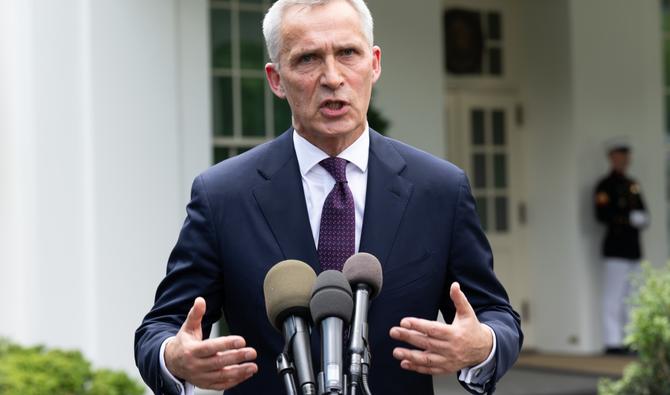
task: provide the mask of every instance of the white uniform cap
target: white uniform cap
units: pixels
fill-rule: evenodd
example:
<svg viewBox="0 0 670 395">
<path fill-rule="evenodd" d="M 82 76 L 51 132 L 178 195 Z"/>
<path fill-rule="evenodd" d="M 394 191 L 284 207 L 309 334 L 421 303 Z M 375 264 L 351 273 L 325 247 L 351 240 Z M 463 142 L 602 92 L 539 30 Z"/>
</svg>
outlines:
<svg viewBox="0 0 670 395">
<path fill-rule="evenodd" d="M 609 139 L 605 141 L 604 145 L 606 154 L 608 154 L 614 151 L 624 150 L 629 151 L 631 150 L 631 145 L 629 140 L 627 136 L 618 136 Z"/>
</svg>

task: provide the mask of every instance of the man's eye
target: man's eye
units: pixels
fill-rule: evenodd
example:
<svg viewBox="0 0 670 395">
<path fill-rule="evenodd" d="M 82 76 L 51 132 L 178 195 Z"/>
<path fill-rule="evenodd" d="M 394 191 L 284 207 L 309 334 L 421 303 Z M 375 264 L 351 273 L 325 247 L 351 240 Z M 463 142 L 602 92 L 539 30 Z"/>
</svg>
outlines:
<svg viewBox="0 0 670 395">
<path fill-rule="evenodd" d="M 302 63 L 308 63 L 314 60 L 314 55 L 310 54 L 305 54 L 307 55 L 303 55 L 299 58 L 299 62 Z"/>
<path fill-rule="evenodd" d="M 342 51 L 342 54 L 345 56 L 351 56 L 355 54 L 355 50 L 352 48 L 347 48 Z"/>
</svg>

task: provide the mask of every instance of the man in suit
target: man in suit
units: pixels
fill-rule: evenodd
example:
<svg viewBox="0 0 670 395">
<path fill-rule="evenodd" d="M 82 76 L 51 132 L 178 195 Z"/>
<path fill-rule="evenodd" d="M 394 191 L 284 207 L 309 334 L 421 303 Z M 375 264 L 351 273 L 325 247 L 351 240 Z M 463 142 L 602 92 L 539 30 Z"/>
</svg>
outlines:
<svg viewBox="0 0 670 395">
<path fill-rule="evenodd" d="M 167 274 L 157 290 L 155 304 L 136 332 L 136 361 L 145 381 L 157 393 L 189 393 L 194 386 L 215 389 L 229 389 L 230 394 L 280 394 L 284 389 L 275 369 L 275 358 L 282 350 L 282 338 L 266 320 L 262 288 L 264 276 L 275 263 L 285 259 L 301 259 L 319 272 L 325 267 L 341 267 L 341 259 L 358 251 L 370 252 L 381 260 L 385 286 L 369 308 L 369 335 L 373 360 L 369 383 L 374 393 L 432 395 L 432 375 L 459 372 L 459 380 L 470 393 L 492 392 L 498 379 L 512 366 L 523 341 L 518 316 L 510 306 L 504 289 L 493 274 L 491 250 L 478 222 L 468 182 L 462 171 L 445 161 L 376 133 L 368 127 L 366 118 L 372 87 L 381 74 L 381 50 L 372 42 L 372 18 L 363 0 L 278 0 L 266 15 L 263 28 L 271 61 L 265 69 L 271 89 L 278 97 L 287 99 L 292 110 L 292 128 L 274 140 L 210 168 L 195 179 L 186 220 L 168 263 Z M 212 324 L 220 318 L 222 310 L 233 335 L 206 340 Z M 435 321 L 439 309 L 449 324 Z M 330 219 L 342 219 L 339 229 Z M 312 353 L 320 352 L 313 343 Z"/>
</svg>

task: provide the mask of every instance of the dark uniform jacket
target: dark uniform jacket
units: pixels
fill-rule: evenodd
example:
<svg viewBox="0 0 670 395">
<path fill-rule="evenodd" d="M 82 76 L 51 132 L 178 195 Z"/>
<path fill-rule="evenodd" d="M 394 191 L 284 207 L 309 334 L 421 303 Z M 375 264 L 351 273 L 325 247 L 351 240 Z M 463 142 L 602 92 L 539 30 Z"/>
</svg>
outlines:
<svg viewBox="0 0 670 395">
<path fill-rule="evenodd" d="M 639 237 L 639 230 L 630 223 L 630 213 L 635 210 L 645 211 L 644 205 L 639 185 L 635 180 L 631 179 L 620 173 L 614 171 L 598 183 L 595 192 L 595 209 L 597 220 L 606 225 L 607 229 L 602 248 L 602 256 L 607 257 L 615 257 L 636 260 L 640 259 L 642 254 Z"/>
</svg>

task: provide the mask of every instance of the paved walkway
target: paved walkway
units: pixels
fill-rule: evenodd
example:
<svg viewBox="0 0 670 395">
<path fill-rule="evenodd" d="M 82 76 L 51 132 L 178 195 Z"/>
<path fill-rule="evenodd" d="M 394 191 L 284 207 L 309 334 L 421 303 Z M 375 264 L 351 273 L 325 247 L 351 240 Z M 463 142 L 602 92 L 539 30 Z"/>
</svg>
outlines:
<svg viewBox="0 0 670 395">
<path fill-rule="evenodd" d="M 592 376 L 549 372 L 531 369 L 513 368 L 503 378 L 498 384 L 495 394 L 500 395 L 597 395 L 597 389 L 598 377 Z M 435 395 L 449 395 L 468 394 L 457 381 L 455 376 L 439 378 L 435 380 Z"/>
</svg>

